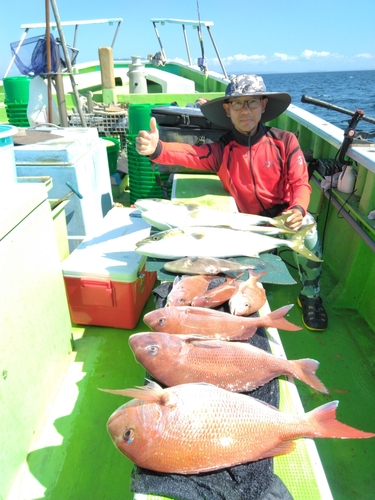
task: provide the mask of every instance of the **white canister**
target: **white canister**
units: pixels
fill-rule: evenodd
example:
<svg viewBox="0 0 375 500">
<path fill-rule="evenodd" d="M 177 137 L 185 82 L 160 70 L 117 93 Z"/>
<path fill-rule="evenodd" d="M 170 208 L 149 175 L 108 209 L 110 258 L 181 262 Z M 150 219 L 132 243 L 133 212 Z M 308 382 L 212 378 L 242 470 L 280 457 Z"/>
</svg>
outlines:
<svg viewBox="0 0 375 500">
<path fill-rule="evenodd" d="M 344 193 L 348 193 L 348 194 L 353 192 L 355 183 L 356 176 L 351 166 L 347 165 L 340 175 L 339 177 L 337 186 L 338 190 Z"/>
<path fill-rule="evenodd" d="M 17 127 L 5 124 L 1 124 L 0 127 L 0 173 L 1 177 L 0 186 L 0 190 L 4 190 L 12 185 L 17 182 L 17 177 L 15 161 L 14 149 L 14 145 L 13 141 L 12 136 L 16 134 L 18 131 Z"/>
</svg>

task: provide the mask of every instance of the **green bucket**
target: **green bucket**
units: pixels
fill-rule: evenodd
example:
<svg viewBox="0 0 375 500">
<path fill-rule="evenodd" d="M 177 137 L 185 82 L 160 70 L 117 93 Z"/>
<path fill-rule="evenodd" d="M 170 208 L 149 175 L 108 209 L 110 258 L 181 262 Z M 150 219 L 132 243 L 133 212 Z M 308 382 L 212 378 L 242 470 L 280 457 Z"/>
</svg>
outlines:
<svg viewBox="0 0 375 500">
<path fill-rule="evenodd" d="M 169 105 L 164 103 L 148 104 L 134 104 L 129 104 L 128 113 L 128 131 L 131 136 L 133 134 L 138 135 L 139 130 L 149 130 L 150 128 L 151 110 L 156 107 L 161 106 L 165 106 Z"/>
<path fill-rule="evenodd" d="M 101 139 L 105 141 L 106 148 L 109 167 L 109 170 L 111 175 L 117 172 L 117 162 L 120 149 L 120 140 L 112 137 L 102 137 Z"/>
<path fill-rule="evenodd" d="M 5 104 L 14 103 L 22 103 L 27 104 L 29 100 L 29 90 L 30 82 L 32 78 L 28 76 L 16 76 L 12 77 L 7 77 L 3 78 L 3 82 L 5 98 Z"/>
</svg>

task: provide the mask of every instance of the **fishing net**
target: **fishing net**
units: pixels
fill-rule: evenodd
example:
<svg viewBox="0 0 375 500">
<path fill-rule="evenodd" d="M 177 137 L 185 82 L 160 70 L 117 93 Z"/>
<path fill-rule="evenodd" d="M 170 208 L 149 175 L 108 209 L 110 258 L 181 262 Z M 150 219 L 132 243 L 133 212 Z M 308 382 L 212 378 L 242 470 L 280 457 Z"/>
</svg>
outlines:
<svg viewBox="0 0 375 500">
<path fill-rule="evenodd" d="M 22 75 L 32 76 L 47 75 L 46 35 L 29 38 L 25 40 L 19 48 L 19 42 L 14 42 L 10 44 L 12 54 L 15 58 L 14 62 Z M 59 39 L 50 34 L 51 58 L 51 73 L 55 73 L 66 70 L 67 65 L 61 43 Z M 73 47 L 67 46 L 69 56 L 72 65 L 74 65 L 79 51 Z"/>
<path fill-rule="evenodd" d="M 137 493 L 160 495 L 173 499 L 186 500 L 294 500 L 282 481 L 273 471 L 273 458 L 268 458 L 249 463 L 211 472 L 191 475 L 171 474 L 164 474 L 148 470 L 135 466 L 132 471 L 131 490 Z M 279 407 L 279 385 L 276 378 L 268 383 L 247 394 L 276 407 Z M 156 308 L 164 307 L 168 294 L 172 287 L 173 283 L 161 283 L 153 292 Z M 271 352 L 265 328 L 258 328 L 255 334 L 247 341 L 253 345 L 268 352 Z M 216 287 L 226 279 L 218 277 L 214 279 L 209 288 Z M 229 313 L 229 308 L 225 304 L 216 309 Z M 145 377 L 149 380 L 155 380 L 148 372 Z"/>
</svg>

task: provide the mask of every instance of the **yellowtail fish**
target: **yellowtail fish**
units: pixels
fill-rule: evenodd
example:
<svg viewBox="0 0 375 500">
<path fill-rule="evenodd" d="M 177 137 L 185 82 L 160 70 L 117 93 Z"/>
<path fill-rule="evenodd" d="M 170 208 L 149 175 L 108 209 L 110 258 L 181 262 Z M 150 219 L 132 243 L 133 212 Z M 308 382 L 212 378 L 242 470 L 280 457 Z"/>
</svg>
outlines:
<svg viewBox="0 0 375 500">
<path fill-rule="evenodd" d="M 227 258 L 239 256 L 258 257 L 260 253 L 276 248 L 286 246 L 307 258 L 317 262 L 322 261 L 303 245 L 305 237 L 315 224 L 311 224 L 302 228 L 287 239 L 281 239 L 252 232 L 239 230 L 223 227 L 194 227 L 176 228 L 157 233 L 136 243 L 136 252 L 151 257 L 169 259 L 177 259 L 188 256 Z"/>
<path fill-rule="evenodd" d="M 162 231 L 178 227 L 195 226 L 206 227 L 225 226 L 233 229 L 248 230 L 269 234 L 293 233 L 294 232 L 285 226 L 285 221 L 288 215 L 282 215 L 275 218 L 264 217 L 256 215 L 205 208 L 196 204 L 174 201 L 158 199 L 142 199 L 135 202 L 135 206 L 141 211 L 141 215 L 144 220 L 154 227 Z"/>
<path fill-rule="evenodd" d="M 327 389 L 315 374 L 319 366 L 318 362 L 312 359 L 288 360 L 269 353 L 246 342 L 230 342 L 210 339 L 199 335 L 193 336 L 179 335 L 157 332 L 135 333 L 129 337 L 129 344 L 137 361 L 157 380 L 167 386 L 196 382 L 206 382 L 234 392 L 249 392 L 263 385 L 281 375 L 288 375 L 296 378 L 304 382 L 319 392 L 328 393 Z"/>
<path fill-rule="evenodd" d="M 107 429 L 116 448 L 140 467 L 164 473 L 193 474 L 221 469 L 282 454 L 290 453 L 295 447 L 294 440 L 302 437 L 313 438 L 374 438 L 374 433 L 361 431 L 338 421 L 336 417 L 337 401 L 330 402 L 305 414 L 284 413 L 269 405 L 249 396 L 225 390 L 210 384 L 192 383 L 183 384 L 164 389 L 154 382 L 144 387 L 107 392 L 135 398 L 124 405 L 112 414 L 107 423 Z"/>
</svg>

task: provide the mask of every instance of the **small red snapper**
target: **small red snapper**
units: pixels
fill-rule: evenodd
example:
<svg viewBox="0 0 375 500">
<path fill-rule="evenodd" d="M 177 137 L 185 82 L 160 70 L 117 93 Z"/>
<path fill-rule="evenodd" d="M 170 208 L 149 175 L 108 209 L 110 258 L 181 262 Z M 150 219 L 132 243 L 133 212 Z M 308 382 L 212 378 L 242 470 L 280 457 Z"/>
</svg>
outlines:
<svg viewBox="0 0 375 500">
<path fill-rule="evenodd" d="M 154 310 L 146 314 L 143 319 L 146 324 L 154 331 L 166 332 L 173 334 L 186 334 L 191 335 L 198 334 L 209 337 L 222 340 L 234 340 L 247 339 L 254 335 L 257 329 L 261 327 L 272 327 L 284 330 L 295 331 L 300 330 L 303 328 L 289 322 L 284 316 L 293 306 L 292 304 L 280 308 L 266 315 L 257 317 L 248 317 L 234 316 L 225 312 L 199 307 L 186 306 L 176 307 L 167 307 Z"/>
<path fill-rule="evenodd" d="M 216 287 L 206 291 L 203 295 L 199 295 L 193 298 L 191 305 L 195 307 L 213 308 L 218 306 L 229 300 L 235 291 L 238 285 L 237 278 L 227 278 L 225 282 L 220 285 Z"/>
<path fill-rule="evenodd" d="M 164 389 L 154 382 L 144 387 L 108 392 L 136 398 L 116 410 L 108 420 L 107 429 L 116 447 L 131 460 L 140 467 L 164 473 L 195 474 L 230 467 L 236 465 L 291 452 L 295 446 L 294 439 L 303 437 L 316 438 L 366 438 L 375 437 L 374 433 L 360 431 L 336 420 L 337 401 L 330 402 L 303 415 L 284 413 L 269 405 L 249 396 L 231 392 L 209 384 L 188 383 Z"/>
<path fill-rule="evenodd" d="M 232 342 L 179 335 L 157 332 L 135 333 L 129 337 L 129 344 L 137 361 L 157 380 L 167 386 L 171 386 L 193 382 L 206 382 L 234 392 L 249 392 L 281 375 L 287 375 L 298 378 L 318 391 L 328 393 L 327 389 L 315 374 L 319 366 L 318 362 L 312 359 L 288 360 L 271 354 L 248 343 L 240 342 Z"/>
<path fill-rule="evenodd" d="M 250 273 L 249 279 L 245 281 L 239 281 L 235 291 L 229 299 L 229 309 L 232 314 L 238 316 L 247 316 L 259 310 L 266 302 L 266 294 L 265 290 L 258 282 L 259 279 L 267 273 L 267 272 L 256 274 Z"/>
<path fill-rule="evenodd" d="M 197 275 L 195 276 L 182 276 L 180 280 L 177 276 L 173 283 L 173 287 L 167 297 L 166 306 L 188 306 L 196 296 L 204 294 L 213 278 L 213 276 Z"/>
</svg>

